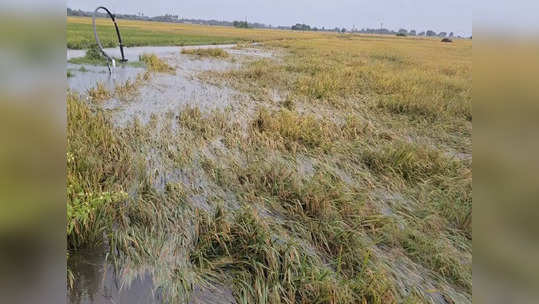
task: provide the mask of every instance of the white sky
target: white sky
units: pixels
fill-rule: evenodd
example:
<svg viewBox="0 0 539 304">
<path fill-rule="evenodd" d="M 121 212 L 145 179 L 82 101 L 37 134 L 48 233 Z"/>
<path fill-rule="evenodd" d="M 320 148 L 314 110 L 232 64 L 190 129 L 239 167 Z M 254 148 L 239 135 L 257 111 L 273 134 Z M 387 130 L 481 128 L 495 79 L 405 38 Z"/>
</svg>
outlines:
<svg viewBox="0 0 539 304">
<path fill-rule="evenodd" d="M 431 29 L 437 32 L 445 31 L 468 36 L 472 34 L 472 0 L 388 0 L 384 1 L 362 0 L 338 0 L 334 1 L 306 0 L 233 0 L 228 1 L 216 0 L 158 0 L 152 1 L 142 0 L 67 0 L 67 7 L 91 11 L 101 4 L 117 13 L 130 13 L 134 14 L 141 12 L 148 16 L 162 15 L 167 13 L 180 15 L 179 17 L 224 20 L 245 20 L 274 25 L 292 25 L 296 23 L 304 23 L 314 26 L 330 28 L 336 27 L 357 28 L 379 28 L 382 21 L 385 28 L 396 30 L 400 28 L 413 29 L 420 31 Z"/>
</svg>

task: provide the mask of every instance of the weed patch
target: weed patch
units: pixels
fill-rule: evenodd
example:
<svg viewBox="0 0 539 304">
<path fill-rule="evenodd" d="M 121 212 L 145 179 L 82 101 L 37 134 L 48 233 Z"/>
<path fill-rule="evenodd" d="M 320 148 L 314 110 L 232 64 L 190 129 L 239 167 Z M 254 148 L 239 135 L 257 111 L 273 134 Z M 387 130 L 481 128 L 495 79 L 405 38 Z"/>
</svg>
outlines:
<svg viewBox="0 0 539 304">
<path fill-rule="evenodd" d="M 225 58 L 226 58 L 230 55 L 224 50 L 220 48 L 198 48 L 196 49 L 183 49 L 181 53 L 184 54 L 193 55 L 201 57 Z"/>
<path fill-rule="evenodd" d="M 140 61 L 145 63 L 146 66 L 148 71 L 153 72 L 169 73 L 174 74 L 174 68 L 168 65 L 166 62 L 159 58 L 154 54 L 142 54 L 139 58 Z"/>
<path fill-rule="evenodd" d="M 72 58 L 68 60 L 69 63 L 76 64 L 80 64 L 101 65 L 107 65 L 108 60 L 107 59 L 101 52 L 97 45 L 92 45 L 86 52 L 85 56 L 81 57 Z"/>
</svg>

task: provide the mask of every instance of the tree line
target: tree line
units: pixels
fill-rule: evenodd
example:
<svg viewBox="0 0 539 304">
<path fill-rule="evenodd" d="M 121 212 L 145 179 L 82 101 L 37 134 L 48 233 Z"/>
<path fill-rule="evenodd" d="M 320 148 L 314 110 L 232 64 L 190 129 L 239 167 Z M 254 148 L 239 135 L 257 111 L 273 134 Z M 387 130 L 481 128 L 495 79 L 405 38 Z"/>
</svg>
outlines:
<svg viewBox="0 0 539 304">
<path fill-rule="evenodd" d="M 437 33 L 432 30 L 428 30 L 419 32 L 415 30 L 400 29 L 395 31 L 384 28 L 373 29 L 369 28 L 347 30 L 346 28 L 342 28 L 336 27 L 332 28 L 318 27 L 300 23 L 290 26 L 281 26 L 273 27 L 269 25 L 254 22 L 249 24 L 247 21 L 227 21 L 196 19 L 191 19 L 181 18 L 177 15 L 167 14 L 160 16 L 149 17 L 141 13 L 138 14 L 115 14 L 116 18 L 121 19 L 140 20 L 166 22 L 199 24 L 225 26 L 233 26 L 237 28 L 273 28 L 286 30 L 305 31 L 328 31 L 344 33 L 347 32 L 357 33 L 380 34 L 404 36 L 417 36 L 449 38 L 457 37 L 458 38 L 463 38 L 459 36 L 455 36 L 453 32 L 448 33 L 444 32 Z M 94 13 L 80 10 L 74 10 L 67 7 L 67 16 L 83 16 L 90 17 Z M 105 13 L 98 12 L 97 17 L 108 17 Z"/>
</svg>

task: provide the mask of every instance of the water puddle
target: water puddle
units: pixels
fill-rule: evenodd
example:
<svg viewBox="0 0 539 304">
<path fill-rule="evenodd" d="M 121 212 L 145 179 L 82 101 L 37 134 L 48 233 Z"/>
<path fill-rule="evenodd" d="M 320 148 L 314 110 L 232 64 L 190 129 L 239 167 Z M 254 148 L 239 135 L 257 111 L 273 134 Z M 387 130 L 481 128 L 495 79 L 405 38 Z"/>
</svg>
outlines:
<svg viewBox="0 0 539 304">
<path fill-rule="evenodd" d="M 103 249 L 92 249 L 90 250 L 84 250 L 71 254 L 68 265 L 74 276 L 74 287 L 68 290 L 68 302 L 73 304 L 130 303 L 149 303 L 160 302 L 159 295 L 154 292 L 154 284 L 151 276 L 147 273 L 136 275 L 126 275 L 117 273 L 112 265 L 107 261 Z"/>
</svg>

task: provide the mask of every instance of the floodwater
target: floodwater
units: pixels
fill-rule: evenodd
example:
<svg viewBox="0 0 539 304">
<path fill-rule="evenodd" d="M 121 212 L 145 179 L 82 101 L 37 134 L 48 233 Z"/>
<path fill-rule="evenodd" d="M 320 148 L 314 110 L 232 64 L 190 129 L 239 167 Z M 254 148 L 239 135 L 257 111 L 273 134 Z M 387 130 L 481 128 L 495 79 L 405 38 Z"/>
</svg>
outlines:
<svg viewBox="0 0 539 304">
<path fill-rule="evenodd" d="M 202 72 L 219 71 L 238 69 L 247 61 L 271 57 L 272 53 L 253 48 L 239 49 L 232 49 L 233 45 L 181 47 L 137 47 L 125 49 L 125 53 L 130 62 L 136 62 L 140 54 L 151 53 L 166 61 L 169 65 L 175 68 L 175 74 L 161 73 L 154 73 L 149 81 L 138 88 L 138 94 L 128 101 L 113 98 L 103 103 L 103 109 L 112 110 L 113 120 L 118 126 L 122 126 L 136 118 L 143 124 L 147 122 L 152 115 L 158 115 L 173 112 L 178 112 L 187 105 L 194 105 L 202 109 L 223 108 L 240 99 L 242 94 L 228 87 L 214 85 L 198 79 L 197 75 Z M 99 66 L 68 64 L 67 68 L 73 76 L 68 78 L 68 86 L 71 90 L 83 94 L 99 82 L 110 90 L 128 80 L 133 81 L 139 73 L 143 73 L 146 69 L 129 66 L 117 66 L 109 75 L 107 66 Z M 203 48 L 216 48 L 222 48 L 231 54 L 229 59 L 204 58 L 180 53 L 182 49 Z M 85 50 L 67 50 L 67 59 L 84 56 Z M 113 56 L 119 56 L 119 49 L 105 49 Z"/>
<path fill-rule="evenodd" d="M 129 279 L 119 274 L 107 260 L 104 247 L 98 249 L 89 249 L 74 253 L 70 257 L 68 266 L 73 272 L 75 278 L 73 288 L 69 290 L 68 298 L 69 302 L 75 304 L 88 304 L 131 303 L 136 304 L 160 302 L 159 295 L 154 292 L 154 286 L 151 276 L 146 272 Z"/>
<path fill-rule="evenodd" d="M 86 249 L 71 255 L 69 261 L 69 267 L 73 272 L 75 278 L 74 285 L 68 292 L 68 303 L 75 304 L 112 304 L 119 303 L 138 304 L 161 303 L 163 300 L 159 292 L 155 287 L 150 271 L 133 271 L 129 274 L 122 273 L 122 269 L 117 270 L 107 260 L 104 247 L 95 249 Z M 206 286 L 194 286 L 190 299 L 188 304 L 234 304 L 235 300 L 231 289 L 223 285 L 210 285 Z"/>
<path fill-rule="evenodd" d="M 211 110 L 237 104 L 246 96 L 229 87 L 212 84 L 198 78 L 198 74 L 202 72 L 222 71 L 238 69 L 246 62 L 259 59 L 273 57 L 272 53 L 253 48 L 238 49 L 231 45 L 213 46 L 165 47 L 141 47 L 125 48 L 125 54 L 130 62 L 137 62 L 140 54 L 147 53 L 155 54 L 175 69 L 175 73 L 152 73 L 151 78 L 138 85 L 136 94 L 129 96 L 128 100 L 114 97 L 97 105 L 110 113 L 113 123 L 120 128 L 135 120 L 145 125 L 154 114 L 162 125 L 169 123 L 188 105 Z M 138 271 L 114 268 L 105 257 L 106 248 L 71 253 L 69 266 L 75 277 L 74 287 L 68 293 L 68 302 L 76 304 L 125 303 L 158 303 L 162 301 L 154 285 L 150 269 L 146 271 Z M 68 77 L 68 86 L 70 90 L 84 95 L 99 82 L 110 90 L 128 81 L 134 81 L 138 75 L 145 72 L 146 68 L 127 65 L 114 67 L 110 75 L 106 66 L 81 65 L 68 63 L 67 68 L 73 77 Z M 165 183 L 177 181 L 186 184 L 206 185 L 206 178 L 193 173 L 200 171 L 177 168 L 167 162 L 160 152 L 151 147 L 140 148 L 144 151 L 149 166 L 154 170 L 149 174 L 155 182 L 154 186 L 158 191 L 164 189 Z M 194 287 L 190 303 L 235 303 L 231 288 L 223 285 L 208 287 Z M 231 56 L 225 59 L 207 58 L 181 54 L 181 49 L 218 47 L 226 50 Z M 192 198 L 193 204 L 203 208 L 208 204 L 207 198 L 210 194 L 202 193 L 197 197 Z M 67 59 L 84 56 L 85 50 L 67 50 Z M 105 49 L 111 56 L 120 57 L 120 50 L 116 49 Z"/>
<path fill-rule="evenodd" d="M 125 58 L 129 61 L 138 61 L 139 56 L 145 53 L 152 53 L 159 57 L 173 53 L 177 52 L 181 52 L 181 50 L 186 49 L 211 48 L 216 48 L 229 49 L 234 47 L 234 44 L 229 44 L 227 45 L 212 45 L 190 46 L 178 47 L 180 46 L 154 46 L 132 47 L 128 48 L 124 46 L 124 52 Z M 79 50 L 67 49 L 67 60 L 74 58 L 81 57 L 85 56 L 86 50 Z M 105 52 L 110 56 L 118 58 L 121 58 L 121 53 L 119 47 L 114 48 L 104 48 Z"/>
<path fill-rule="evenodd" d="M 109 74 L 107 66 L 80 65 L 68 63 L 67 68 L 74 77 L 68 77 L 68 86 L 71 90 L 84 93 L 89 89 L 95 86 L 97 82 L 102 83 L 106 88 L 110 90 L 114 89 L 115 85 L 118 84 L 124 83 L 128 80 L 133 81 L 139 73 L 143 73 L 146 68 L 126 66 L 117 67 L 114 72 Z"/>
</svg>

